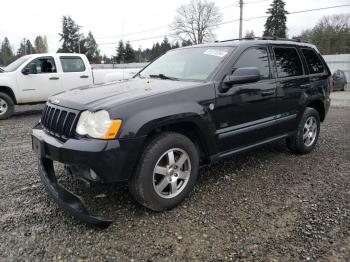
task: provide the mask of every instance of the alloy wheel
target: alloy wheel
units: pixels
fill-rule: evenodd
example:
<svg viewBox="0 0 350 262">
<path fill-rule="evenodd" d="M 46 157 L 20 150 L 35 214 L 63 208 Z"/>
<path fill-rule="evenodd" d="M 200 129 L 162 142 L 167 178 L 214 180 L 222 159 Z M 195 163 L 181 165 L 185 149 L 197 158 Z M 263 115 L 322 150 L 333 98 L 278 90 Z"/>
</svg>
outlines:
<svg viewBox="0 0 350 262">
<path fill-rule="evenodd" d="M 0 98 L 0 115 L 2 115 L 6 114 L 6 113 L 8 109 L 8 104 L 4 99 Z"/>
<path fill-rule="evenodd" d="M 154 169 L 153 174 L 153 185 L 154 189 L 159 196 L 163 198 L 173 198 L 178 195 L 183 191 L 187 184 L 189 180 L 191 172 L 191 162 L 188 154 L 183 150 L 179 148 L 173 148 L 164 153 L 158 160 Z"/>
<path fill-rule="evenodd" d="M 304 126 L 303 133 L 303 141 L 304 145 L 308 147 L 312 146 L 316 139 L 318 129 L 317 131 L 317 129 L 318 127 L 316 119 L 314 116 L 310 116 L 306 121 Z"/>
</svg>

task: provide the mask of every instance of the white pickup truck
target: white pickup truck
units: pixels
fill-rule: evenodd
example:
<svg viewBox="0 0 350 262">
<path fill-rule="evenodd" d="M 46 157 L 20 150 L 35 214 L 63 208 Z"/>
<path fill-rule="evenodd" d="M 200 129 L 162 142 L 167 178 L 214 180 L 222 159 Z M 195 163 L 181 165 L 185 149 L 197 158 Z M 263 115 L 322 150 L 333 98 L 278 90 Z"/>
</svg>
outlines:
<svg viewBox="0 0 350 262">
<path fill-rule="evenodd" d="M 138 69 L 114 69 L 110 70 L 106 69 L 92 70 L 88 60 L 85 55 L 79 54 L 73 54 L 53 53 L 51 54 L 38 54 L 23 56 L 4 68 L 4 71 L 0 73 L 0 120 L 5 119 L 11 116 L 14 110 L 14 105 L 27 104 L 32 104 L 45 102 L 49 97 L 55 94 L 78 87 L 104 83 L 129 78 L 138 72 Z"/>
</svg>

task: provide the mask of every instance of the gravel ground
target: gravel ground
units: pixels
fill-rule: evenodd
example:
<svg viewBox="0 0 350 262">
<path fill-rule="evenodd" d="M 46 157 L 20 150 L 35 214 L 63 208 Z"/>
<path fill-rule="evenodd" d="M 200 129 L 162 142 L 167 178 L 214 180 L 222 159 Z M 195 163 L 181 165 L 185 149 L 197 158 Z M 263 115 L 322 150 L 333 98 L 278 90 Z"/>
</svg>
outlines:
<svg viewBox="0 0 350 262">
<path fill-rule="evenodd" d="M 343 92 L 341 91 L 332 93 L 332 105 L 335 106 L 341 106 L 339 107 L 346 106 L 344 107 L 349 106 L 350 102 L 350 89 L 349 87 L 349 91 L 345 92 Z"/>
<path fill-rule="evenodd" d="M 93 212 L 115 220 L 110 228 L 101 230 L 82 224 L 63 213 L 47 194 L 39 180 L 35 156 L 31 150 L 30 136 L 31 128 L 39 119 L 42 105 L 19 107 L 14 117 L 0 123 L 0 261 L 44 260 L 137 261 L 141 260 L 156 261 L 169 261 L 199 260 L 203 261 L 238 260 L 288 261 L 301 260 L 314 261 L 319 260 L 350 261 L 350 100 L 344 104 L 337 104 L 336 99 L 322 128 L 318 145 L 311 154 L 302 156 L 291 155 L 282 141 L 201 169 L 198 183 L 190 197 L 178 207 L 170 211 L 160 213 L 152 212 L 138 205 L 129 195 L 125 184 L 84 186 L 79 183 L 71 183 L 70 179 L 60 171 L 61 181 L 82 194 Z M 338 92 L 341 99 L 350 93 Z"/>
</svg>

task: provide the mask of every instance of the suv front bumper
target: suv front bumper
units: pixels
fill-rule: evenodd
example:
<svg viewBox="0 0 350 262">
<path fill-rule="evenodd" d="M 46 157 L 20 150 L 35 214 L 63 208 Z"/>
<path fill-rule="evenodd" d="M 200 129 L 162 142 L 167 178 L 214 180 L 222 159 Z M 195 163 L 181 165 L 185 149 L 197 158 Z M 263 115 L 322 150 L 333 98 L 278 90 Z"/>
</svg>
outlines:
<svg viewBox="0 0 350 262">
<path fill-rule="evenodd" d="M 38 171 L 42 181 L 47 190 L 61 208 L 80 220 L 87 223 L 103 228 L 108 227 L 112 221 L 93 216 L 88 211 L 82 199 L 60 185 L 56 178 L 53 165 L 53 161 L 57 161 L 68 165 L 72 165 L 79 168 L 80 167 L 85 170 L 93 170 L 97 177 L 90 180 L 97 180 L 104 183 L 128 180 L 136 163 L 138 154 L 145 138 L 121 140 L 111 140 L 79 139 L 69 139 L 63 142 L 49 135 L 42 129 L 41 124 L 37 124 L 32 131 L 32 146 L 38 157 Z M 88 179 L 90 177 L 83 177 Z"/>
</svg>

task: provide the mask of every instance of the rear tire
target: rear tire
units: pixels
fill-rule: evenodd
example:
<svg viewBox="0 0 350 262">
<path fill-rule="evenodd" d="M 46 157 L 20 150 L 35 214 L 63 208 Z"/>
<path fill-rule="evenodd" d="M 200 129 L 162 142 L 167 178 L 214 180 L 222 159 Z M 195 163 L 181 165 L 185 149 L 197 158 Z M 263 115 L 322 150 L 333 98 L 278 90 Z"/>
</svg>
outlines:
<svg viewBox="0 0 350 262">
<path fill-rule="evenodd" d="M 286 139 L 287 146 L 293 153 L 300 154 L 307 154 L 313 150 L 317 142 L 320 130 L 320 120 L 318 112 L 315 109 L 307 107 L 304 112 L 298 126 L 297 133 L 293 136 Z"/>
<path fill-rule="evenodd" d="M 142 205 L 154 211 L 160 211 L 173 208 L 183 201 L 193 188 L 197 179 L 199 166 L 199 158 L 197 149 L 190 139 L 183 135 L 172 132 L 166 132 L 157 136 L 150 141 L 145 148 L 139 161 L 137 169 L 129 183 L 129 189 L 134 198 Z"/>
<path fill-rule="evenodd" d="M 10 96 L 5 93 L 0 92 L 0 120 L 3 120 L 8 118 L 13 114 L 14 110 L 14 102 Z"/>
</svg>

